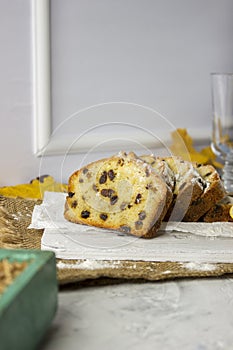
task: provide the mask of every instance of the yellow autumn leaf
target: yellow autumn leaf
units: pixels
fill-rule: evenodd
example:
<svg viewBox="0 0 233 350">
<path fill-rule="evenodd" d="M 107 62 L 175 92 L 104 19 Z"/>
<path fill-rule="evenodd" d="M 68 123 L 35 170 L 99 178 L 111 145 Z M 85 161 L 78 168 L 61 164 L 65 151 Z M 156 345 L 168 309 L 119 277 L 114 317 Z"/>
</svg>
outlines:
<svg viewBox="0 0 233 350">
<path fill-rule="evenodd" d="M 233 217 L 233 206 L 231 206 L 229 212 L 230 217 L 231 216 L 232 219 Z"/>
<path fill-rule="evenodd" d="M 45 191 L 60 192 L 67 192 L 67 185 L 60 183 L 56 182 L 53 177 L 52 177 L 48 175 L 44 175 L 37 178 L 33 180 L 28 184 L 21 184 L 14 186 L 9 186 L 1 187 L 0 190 L 0 195 L 2 195 L 8 197 L 18 197 L 34 199 L 43 199 L 44 193 Z"/>
<path fill-rule="evenodd" d="M 190 153 L 194 152 L 193 141 L 191 137 L 189 135 L 186 129 L 184 129 L 178 128 L 177 130 L 171 133 L 172 141 L 173 142 L 170 148 L 174 153 L 180 153 L 184 154 L 188 151 Z"/>
<path fill-rule="evenodd" d="M 204 148 L 199 151 L 198 151 L 194 148 L 193 141 L 191 137 L 188 133 L 186 129 L 178 128 L 177 130 L 171 133 L 172 141 L 172 145 L 171 143 L 170 149 L 173 154 L 173 155 L 178 156 L 184 159 L 185 160 L 190 160 L 193 162 L 195 162 L 203 164 L 211 164 L 216 167 L 218 168 L 222 168 L 222 164 L 216 161 L 216 157 L 212 150 L 210 146 Z"/>
</svg>

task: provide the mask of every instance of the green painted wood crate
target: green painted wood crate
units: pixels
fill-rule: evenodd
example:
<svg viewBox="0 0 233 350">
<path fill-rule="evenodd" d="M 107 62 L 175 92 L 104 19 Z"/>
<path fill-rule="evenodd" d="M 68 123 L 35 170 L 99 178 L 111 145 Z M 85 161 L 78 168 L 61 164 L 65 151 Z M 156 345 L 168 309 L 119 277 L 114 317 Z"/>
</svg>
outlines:
<svg viewBox="0 0 233 350">
<path fill-rule="evenodd" d="M 40 343 L 54 316 L 57 308 L 57 295 L 58 289 L 56 275 L 56 263 L 54 253 L 48 251 L 16 250 L 0 249 L 0 261 L 6 260 L 10 262 L 27 262 L 27 267 L 14 279 L 12 284 L 8 286 L 0 296 L 0 350 L 32 350 L 37 348 Z"/>
</svg>

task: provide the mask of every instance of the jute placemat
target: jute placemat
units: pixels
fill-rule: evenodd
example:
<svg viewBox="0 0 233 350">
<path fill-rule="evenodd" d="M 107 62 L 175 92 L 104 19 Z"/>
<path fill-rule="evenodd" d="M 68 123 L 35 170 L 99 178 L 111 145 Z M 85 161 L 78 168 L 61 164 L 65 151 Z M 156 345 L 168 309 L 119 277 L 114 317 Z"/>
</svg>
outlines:
<svg viewBox="0 0 233 350">
<path fill-rule="evenodd" d="M 67 260 L 57 259 L 57 272 L 58 280 L 61 285 L 88 280 L 92 281 L 101 278 L 106 278 L 110 280 L 147 280 L 151 281 L 190 277 L 197 277 L 220 276 L 233 273 L 233 263 L 221 263 L 215 264 L 215 269 L 206 270 L 194 269 L 190 269 L 178 262 L 155 262 L 133 261 L 102 261 L 102 267 L 99 263 L 95 269 L 91 266 L 85 265 L 86 260 Z M 20 198 L 11 198 L 0 196 L 0 248 L 40 249 L 43 230 L 27 229 L 31 221 L 31 217 L 33 210 L 35 204 L 41 204 L 40 200 L 27 200 Z"/>
</svg>

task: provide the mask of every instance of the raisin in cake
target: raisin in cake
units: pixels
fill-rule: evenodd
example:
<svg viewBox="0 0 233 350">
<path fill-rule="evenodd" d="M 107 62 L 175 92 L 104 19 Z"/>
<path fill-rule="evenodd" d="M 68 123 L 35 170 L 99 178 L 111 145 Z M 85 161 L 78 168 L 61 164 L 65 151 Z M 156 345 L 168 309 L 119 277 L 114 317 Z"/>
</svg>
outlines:
<svg viewBox="0 0 233 350">
<path fill-rule="evenodd" d="M 194 166 L 198 172 L 205 182 L 206 184 L 205 188 L 202 194 L 196 199 L 191 203 L 184 217 L 183 221 L 197 221 L 208 211 L 217 203 L 226 196 L 226 193 L 222 182 L 215 168 L 211 165 L 205 165 L 194 163 Z"/>
<path fill-rule="evenodd" d="M 146 238 L 154 237 L 164 217 L 172 198 L 172 194 L 170 189 L 160 175 L 157 174 L 148 164 L 134 156 L 122 152 L 118 155 L 97 161 L 90 164 L 77 171 L 70 176 L 64 215 L 66 219 L 75 223 L 85 224 L 105 228 L 112 229 Z"/>
</svg>

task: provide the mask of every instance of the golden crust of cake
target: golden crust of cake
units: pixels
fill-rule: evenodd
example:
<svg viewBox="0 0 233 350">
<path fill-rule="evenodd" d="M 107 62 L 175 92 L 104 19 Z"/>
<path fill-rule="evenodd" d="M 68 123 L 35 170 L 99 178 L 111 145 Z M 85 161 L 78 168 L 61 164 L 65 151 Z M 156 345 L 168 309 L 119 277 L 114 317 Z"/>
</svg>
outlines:
<svg viewBox="0 0 233 350">
<path fill-rule="evenodd" d="M 115 156 L 97 161 L 90 164 L 71 175 L 68 186 L 68 195 L 66 200 L 65 211 L 64 215 L 66 219 L 73 222 L 115 230 L 145 238 L 149 238 L 154 237 L 167 211 L 172 199 L 172 192 L 161 176 L 152 169 L 149 165 L 132 154 L 128 155 L 122 152 Z"/>
</svg>

